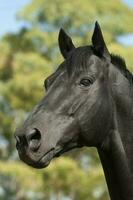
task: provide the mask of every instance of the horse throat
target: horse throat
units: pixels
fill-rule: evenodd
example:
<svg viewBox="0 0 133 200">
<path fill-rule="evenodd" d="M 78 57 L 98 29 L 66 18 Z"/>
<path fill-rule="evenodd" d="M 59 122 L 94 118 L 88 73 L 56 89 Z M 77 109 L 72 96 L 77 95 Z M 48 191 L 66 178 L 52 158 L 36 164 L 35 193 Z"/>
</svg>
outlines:
<svg viewBox="0 0 133 200">
<path fill-rule="evenodd" d="M 124 111 L 120 106 L 116 111 L 116 117 L 115 121 L 117 122 L 116 127 L 110 131 L 108 138 L 108 149 L 100 148 L 99 147 L 98 151 L 100 158 L 104 171 L 109 191 L 111 199 L 112 200 L 132 200 L 133 198 L 133 118 L 132 109 L 127 107 L 130 105 L 128 104 Z"/>
<path fill-rule="evenodd" d="M 111 144 L 112 148 L 110 150 L 106 151 L 102 149 L 98 149 L 99 154 L 103 167 L 107 183 L 111 199 L 112 200 L 132 200 L 133 198 L 133 177 L 129 162 L 128 157 L 124 149 L 124 147 L 121 139 L 117 131 L 114 131 L 111 136 L 112 138 Z"/>
</svg>

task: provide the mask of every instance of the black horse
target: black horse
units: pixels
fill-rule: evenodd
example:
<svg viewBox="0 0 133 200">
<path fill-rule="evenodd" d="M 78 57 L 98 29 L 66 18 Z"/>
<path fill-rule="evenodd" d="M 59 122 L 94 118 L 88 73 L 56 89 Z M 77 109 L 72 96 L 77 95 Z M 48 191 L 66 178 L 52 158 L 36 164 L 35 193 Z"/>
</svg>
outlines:
<svg viewBox="0 0 133 200">
<path fill-rule="evenodd" d="M 59 44 L 60 50 L 64 58 L 64 62 L 60 65 L 54 73 L 45 80 L 46 95 L 34 109 L 23 125 L 23 126 L 17 129 L 15 135 L 17 142 L 17 147 L 20 158 L 28 164 L 36 168 L 42 168 L 47 166 L 53 158 L 61 155 L 65 152 L 76 147 L 93 146 L 97 148 L 104 171 L 111 199 L 114 200 L 133 200 L 133 76 L 127 69 L 124 60 L 118 56 L 110 54 L 105 44 L 99 24 L 96 22 L 92 39 L 92 45 L 75 48 L 70 37 L 61 29 L 59 35 Z"/>
</svg>

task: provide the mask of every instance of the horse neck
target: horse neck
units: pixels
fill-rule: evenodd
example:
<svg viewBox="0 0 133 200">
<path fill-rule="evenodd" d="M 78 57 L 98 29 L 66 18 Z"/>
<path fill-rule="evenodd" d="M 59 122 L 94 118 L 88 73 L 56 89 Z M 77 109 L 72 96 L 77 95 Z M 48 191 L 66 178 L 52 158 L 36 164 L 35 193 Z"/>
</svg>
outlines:
<svg viewBox="0 0 133 200">
<path fill-rule="evenodd" d="M 114 118 L 115 124 L 115 128 L 112 129 L 108 135 L 107 141 L 105 146 L 108 146 L 108 148 L 103 148 L 103 147 L 98 149 L 99 154 L 103 167 L 108 187 L 111 199 L 112 200 L 132 200 L 133 198 L 133 111 L 132 107 L 133 109 L 132 101 L 133 102 L 132 96 L 133 90 L 132 85 L 131 87 L 127 89 L 127 85 L 125 88 L 122 86 L 125 91 L 131 95 L 126 96 L 128 95 L 127 94 L 119 95 L 119 94 L 115 96 L 115 113 Z"/>
</svg>

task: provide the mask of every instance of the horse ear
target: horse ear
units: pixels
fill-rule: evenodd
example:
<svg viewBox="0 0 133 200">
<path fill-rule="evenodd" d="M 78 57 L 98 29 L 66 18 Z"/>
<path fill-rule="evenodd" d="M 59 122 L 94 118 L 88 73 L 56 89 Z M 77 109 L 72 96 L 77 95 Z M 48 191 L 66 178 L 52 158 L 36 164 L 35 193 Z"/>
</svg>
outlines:
<svg viewBox="0 0 133 200">
<path fill-rule="evenodd" d="M 108 50 L 105 43 L 102 33 L 100 26 L 96 20 L 94 31 L 92 37 L 92 42 L 94 50 L 97 55 L 105 57 L 109 62 L 111 60 L 109 51 Z"/>
<path fill-rule="evenodd" d="M 65 32 L 62 28 L 61 28 L 59 32 L 58 40 L 59 44 L 59 47 L 62 54 L 64 58 L 66 58 L 68 54 L 71 50 L 75 48 L 75 47 L 71 39 Z"/>
</svg>

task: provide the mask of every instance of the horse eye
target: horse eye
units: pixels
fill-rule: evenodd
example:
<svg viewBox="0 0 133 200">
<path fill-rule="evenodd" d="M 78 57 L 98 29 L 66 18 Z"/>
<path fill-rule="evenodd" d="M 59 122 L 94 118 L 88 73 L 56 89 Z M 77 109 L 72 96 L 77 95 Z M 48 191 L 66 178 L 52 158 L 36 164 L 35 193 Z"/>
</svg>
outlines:
<svg viewBox="0 0 133 200">
<path fill-rule="evenodd" d="M 85 86 L 85 87 L 89 86 L 94 82 L 90 79 L 86 78 L 82 79 L 81 78 L 80 84 L 81 86 Z"/>
</svg>

